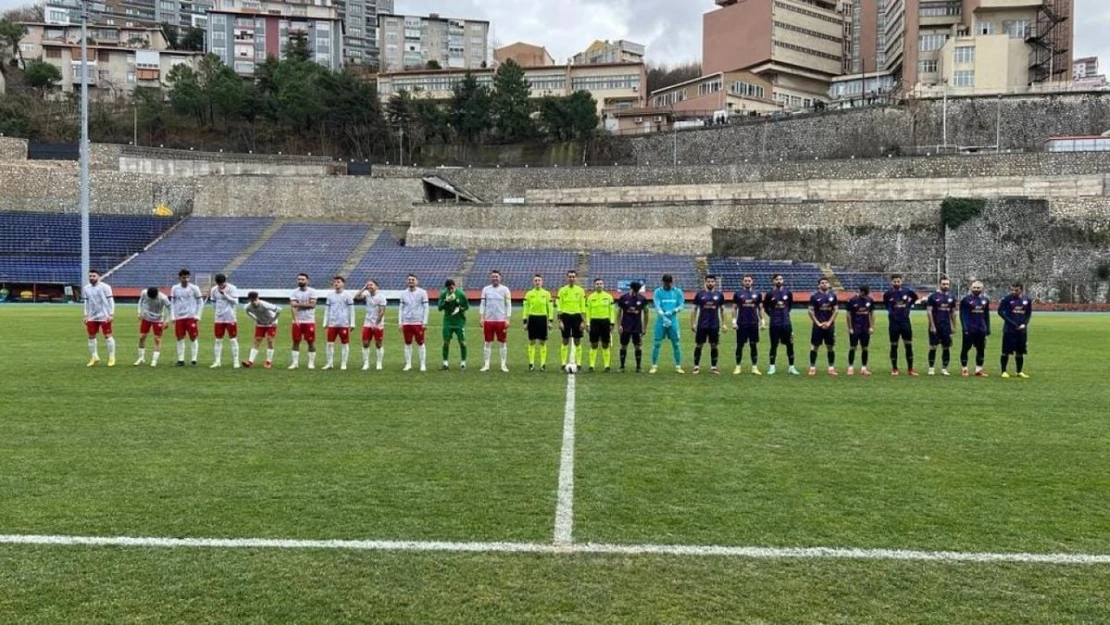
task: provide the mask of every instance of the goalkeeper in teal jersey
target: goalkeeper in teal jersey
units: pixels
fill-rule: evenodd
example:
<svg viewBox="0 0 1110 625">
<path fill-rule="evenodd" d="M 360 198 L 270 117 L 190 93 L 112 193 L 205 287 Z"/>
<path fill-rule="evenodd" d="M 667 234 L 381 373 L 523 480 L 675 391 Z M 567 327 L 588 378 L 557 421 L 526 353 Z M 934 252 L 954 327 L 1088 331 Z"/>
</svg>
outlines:
<svg viewBox="0 0 1110 625">
<path fill-rule="evenodd" d="M 654 307 L 657 314 L 654 329 L 654 341 L 652 355 L 652 364 L 649 373 L 656 373 L 662 343 L 665 337 L 670 340 L 673 352 L 676 372 L 680 374 L 684 373 L 681 366 L 682 358 L 679 337 L 678 315 L 684 309 L 684 300 L 682 292 L 673 286 L 673 277 L 669 274 L 665 274 L 662 278 L 663 286 L 654 291 Z"/>
</svg>

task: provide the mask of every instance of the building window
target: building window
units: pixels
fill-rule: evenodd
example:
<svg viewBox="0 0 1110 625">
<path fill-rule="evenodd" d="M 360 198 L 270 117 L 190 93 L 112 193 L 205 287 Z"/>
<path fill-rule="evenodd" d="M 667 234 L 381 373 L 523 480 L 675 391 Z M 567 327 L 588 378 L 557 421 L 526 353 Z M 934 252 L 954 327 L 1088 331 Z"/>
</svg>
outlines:
<svg viewBox="0 0 1110 625">
<path fill-rule="evenodd" d="M 954 49 L 954 63 L 961 64 L 974 63 L 975 59 L 975 48 L 972 46 L 961 46 Z"/>
<path fill-rule="evenodd" d="M 974 87 L 974 71 L 966 70 L 954 71 L 954 76 L 953 85 L 956 87 Z"/>
<path fill-rule="evenodd" d="M 928 34 L 919 35 L 919 51 L 933 51 L 938 50 L 943 47 L 948 38 L 948 34 L 936 33 L 932 33 Z"/>
<path fill-rule="evenodd" d="M 730 87 L 730 92 L 741 97 L 745 97 L 761 99 L 765 99 L 765 91 L 764 87 L 758 85 L 754 85 L 741 81 L 734 81 Z"/>
<path fill-rule="evenodd" d="M 718 79 L 708 83 L 703 83 L 698 86 L 699 97 L 719 92 L 722 88 L 722 81 Z"/>
<path fill-rule="evenodd" d="M 919 68 L 919 73 L 936 73 L 938 70 L 938 60 L 923 60 L 919 62 L 918 70 Z"/>
<path fill-rule="evenodd" d="M 1003 31 L 1012 38 L 1025 39 L 1032 35 L 1032 25 L 1030 21 L 1026 20 L 1015 20 L 1013 21 L 1003 21 Z"/>
<path fill-rule="evenodd" d="M 979 35 L 993 35 L 995 32 L 995 23 L 991 21 L 979 21 L 976 26 L 976 33 Z"/>
<path fill-rule="evenodd" d="M 922 5 L 919 9 L 919 15 L 922 17 L 936 17 L 957 16 L 961 15 L 961 4 L 958 2 L 950 2 L 943 4 Z"/>
<path fill-rule="evenodd" d="M 51 58 L 60 59 L 62 55 L 60 49 L 52 48 L 48 48 L 45 52 L 46 58 Z"/>
<path fill-rule="evenodd" d="M 135 83 L 136 81 L 136 73 L 133 71 L 128 71 L 127 74 L 127 82 L 130 83 Z"/>
</svg>

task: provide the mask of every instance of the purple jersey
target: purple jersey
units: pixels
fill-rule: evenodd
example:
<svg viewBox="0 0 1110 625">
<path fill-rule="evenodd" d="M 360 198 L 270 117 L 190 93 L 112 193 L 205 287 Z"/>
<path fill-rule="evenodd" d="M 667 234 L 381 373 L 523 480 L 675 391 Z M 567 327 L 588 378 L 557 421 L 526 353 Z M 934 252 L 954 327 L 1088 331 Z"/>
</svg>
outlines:
<svg viewBox="0 0 1110 625">
<path fill-rule="evenodd" d="M 868 296 L 857 296 L 848 301 L 847 307 L 847 311 L 850 317 L 853 330 L 857 333 L 862 332 L 867 332 L 871 326 L 870 318 L 874 310 L 874 302 L 872 298 Z"/>
<path fill-rule="evenodd" d="M 756 290 L 742 288 L 734 293 L 732 301 L 738 308 L 736 320 L 738 326 L 758 326 L 760 321 L 759 316 L 759 310 L 763 304 L 763 299 L 761 294 Z"/>
<path fill-rule="evenodd" d="M 952 294 L 945 292 L 937 291 L 930 295 L 926 301 L 926 307 L 931 310 L 933 319 L 937 330 L 943 332 L 950 332 L 952 325 L 952 316 L 958 304 L 956 299 Z"/>
<path fill-rule="evenodd" d="M 998 307 L 998 314 L 1002 317 L 1005 322 L 1004 327 L 1004 333 L 1015 333 L 1019 332 L 1018 327 L 1022 325 L 1027 325 L 1032 315 L 1032 299 L 1025 295 L 1017 296 L 1008 295 L 1001 300 Z"/>
<path fill-rule="evenodd" d="M 883 299 L 884 305 L 888 312 L 891 325 L 895 326 L 908 325 L 910 322 L 910 313 L 914 304 L 919 299 L 916 293 L 905 287 L 888 290 L 884 295 Z"/>
<path fill-rule="evenodd" d="M 765 310 L 770 317 L 770 327 L 791 327 L 791 321 L 790 312 L 793 301 L 793 295 L 787 288 L 777 288 L 764 295 L 763 299 L 763 303 Z"/>
<path fill-rule="evenodd" d="M 836 294 L 830 291 L 824 293 L 817 291 L 811 296 L 809 305 L 812 310 L 817 321 L 822 323 L 830 321 L 833 317 L 837 309 L 838 301 Z"/>
<path fill-rule="evenodd" d="M 990 300 L 986 295 L 979 295 L 969 294 L 960 301 L 960 309 L 961 323 L 964 333 L 990 335 L 990 312 L 989 308 Z"/>
<path fill-rule="evenodd" d="M 648 307 L 648 303 L 645 297 L 639 293 L 634 294 L 630 293 L 625 293 L 620 296 L 617 301 L 617 305 L 621 312 L 620 326 L 624 332 L 639 333 L 643 333 L 642 316 L 641 312 Z"/>
<path fill-rule="evenodd" d="M 693 302 L 695 307 L 699 312 L 698 316 L 697 327 L 705 329 L 720 329 L 720 323 L 719 310 L 725 306 L 725 299 L 722 293 L 716 290 L 710 291 L 703 290 L 698 292 L 695 297 Z"/>
</svg>

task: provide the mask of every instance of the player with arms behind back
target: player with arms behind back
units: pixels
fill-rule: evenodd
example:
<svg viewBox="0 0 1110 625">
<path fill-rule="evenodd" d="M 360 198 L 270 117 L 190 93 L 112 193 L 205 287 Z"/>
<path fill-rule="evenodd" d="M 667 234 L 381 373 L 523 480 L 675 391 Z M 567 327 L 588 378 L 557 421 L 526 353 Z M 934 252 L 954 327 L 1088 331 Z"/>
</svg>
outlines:
<svg viewBox="0 0 1110 625">
<path fill-rule="evenodd" d="M 958 305 L 956 298 L 950 294 L 951 282 L 945 277 L 940 280 L 938 290 L 926 298 L 926 307 L 929 324 L 929 334 L 928 375 L 935 375 L 936 350 L 938 346 L 943 347 L 941 375 L 949 376 L 953 327 L 958 321 L 954 313 Z"/>
<path fill-rule="evenodd" d="M 424 289 L 418 287 L 418 281 L 416 275 L 408 274 L 406 281 L 407 285 L 405 290 L 401 292 L 399 311 L 399 322 L 404 341 L 404 366 L 403 371 L 412 371 L 412 343 L 416 343 L 418 347 L 420 366 L 420 372 L 426 371 L 426 355 L 425 334 L 430 311 L 428 295 Z"/>
<path fill-rule="evenodd" d="M 860 286 L 858 295 L 848 301 L 846 319 L 849 333 L 850 345 L 848 356 L 848 364 L 847 375 L 852 377 L 855 373 L 855 361 L 857 346 L 861 351 L 861 375 L 868 377 L 871 373 L 868 367 L 869 359 L 869 347 L 875 324 L 874 307 L 874 300 L 869 296 L 870 290 L 868 286 Z"/>
<path fill-rule="evenodd" d="M 366 300 L 366 309 L 364 323 L 361 336 L 362 342 L 362 371 L 368 371 L 370 366 L 370 348 L 371 342 L 375 343 L 376 357 L 376 370 L 380 371 L 383 367 L 384 349 L 383 345 L 384 337 L 384 326 L 387 303 L 385 296 L 380 292 L 378 284 L 375 280 L 369 280 L 356 296 L 355 300 Z"/>
<path fill-rule="evenodd" d="M 184 367 L 185 347 L 184 340 L 187 336 L 190 341 L 191 364 L 196 367 L 199 348 L 198 337 L 199 333 L 198 322 L 203 304 L 203 296 L 199 287 L 190 283 L 191 271 L 182 268 L 179 272 L 179 283 L 172 287 L 170 297 L 175 328 L 177 367 Z"/>
<path fill-rule="evenodd" d="M 345 289 L 345 278 L 341 276 L 334 276 L 333 281 L 333 291 L 328 294 L 324 318 L 327 337 L 325 370 L 330 370 L 334 368 L 334 345 L 337 337 L 341 344 L 340 370 L 346 370 L 349 357 L 350 344 L 350 334 L 356 321 L 354 296 Z"/>
<path fill-rule="evenodd" d="M 648 302 L 641 292 L 642 284 L 637 281 L 632 281 L 629 292 L 621 295 L 617 302 L 617 306 L 620 310 L 619 331 L 620 341 L 620 372 L 624 373 L 626 369 L 627 349 L 630 342 L 634 345 L 636 368 L 636 373 L 642 373 L 642 341 L 645 329 L 648 325 L 649 307 Z"/>
<path fill-rule="evenodd" d="M 818 291 L 811 296 L 808 310 L 813 326 L 811 334 L 809 367 L 808 376 L 816 376 L 816 364 L 819 346 L 826 345 L 828 366 L 827 372 L 829 376 L 836 376 L 835 361 L 835 321 L 838 314 L 838 299 L 835 293 L 830 290 L 830 281 L 826 278 L 820 278 L 818 285 Z"/>
<path fill-rule="evenodd" d="M 718 367 L 719 353 L 719 343 L 722 330 L 727 331 L 727 326 L 723 326 L 722 321 L 724 317 L 725 301 L 723 294 L 716 289 L 716 276 L 710 275 L 705 278 L 704 289 L 695 294 L 694 301 L 694 312 L 691 319 L 691 332 L 695 334 L 694 364 L 692 373 L 697 376 L 700 372 L 700 363 L 703 346 L 707 341 L 710 345 L 711 355 L 711 374 L 716 375 L 721 374 Z"/>
<path fill-rule="evenodd" d="M 292 332 L 292 344 L 291 363 L 288 368 L 292 370 L 299 368 L 300 346 L 302 339 L 307 343 L 308 355 L 308 369 L 315 369 L 315 355 L 316 329 L 315 310 L 317 303 L 317 296 L 315 290 L 308 285 L 309 279 L 308 275 L 300 272 L 297 276 L 297 288 L 293 290 L 290 296 L 290 306 L 293 312 Z"/>
<path fill-rule="evenodd" d="M 148 334 L 153 330 L 155 343 L 150 366 L 156 367 L 159 359 L 165 322 L 170 311 L 171 301 L 155 287 L 150 287 L 140 295 L 138 306 L 138 317 L 140 321 L 140 334 L 138 352 L 138 358 L 133 366 L 142 366 L 145 362 L 145 347 Z"/>
<path fill-rule="evenodd" d="M 254 341 L 249 353 L 249 359 L 241 364 L 245 367 L 252 368 L 257 357 L 259 348 L 263 339 L 267 340 L 266 359 L 264 365 L 264 369 L 271 369 L 273 364 L 274 344 L 277 328 L 277 322 L 282 309 L 275 305 L 260 299 L 258 292 L 252 291 L 248 294 L 248 302 L 245 306 L 246 315 L 255 322 Z"/>
<path fill-rule="evenodd" d="M 238 305 L 238 295 L 236 287 L 228 282 L 226 276 L 222 273 L 215 276 L 216 286 L 211 289 L 209 295 L 209 300 L 213 302 L 215 309 L 214 334 L 215 338 L 214 351 L 214 362 L 210 368 L 220 368 L 223 345 L 225 333 L 229 339 L 234 368 L 240 367 L 239 356 L 240 351 L 237 336 L 237 319 L 236 312 Z"/>
<path fill-rule="evenodd" d="M 82 287 L 83 315 L 88 337 L 88 347 L 90 358 L 87 367 L 96 366 L 100 361 L 97 349 L 97 333 L 103 333 L 108 353 L 108 367 L 115 366 L 115 341 L 112 328 L 115 306 L 113 292 L 110 286 L 100 280 L 100 272 L 96 270 L 90 270 L 88 276 L 88 283 Z"/>
<path fill-rule="evenodd" d="M 495 340 L 499 343 L 499 353 L 502 371 L 508 373 L 507 359 L 508 355 L 507 340 L 507 333 L 511 316 L 512 303 L 510 290 L 501 283 L 500 271 L 494 270 L 489 273 L 490 284 L 484 287 L 481 293 L 480 307 L 479 314 L 484 336 L 483 355 L 483 366 L 479 371 L 484 372 L 489 372 L 492 349 L 492 345 Z"/>
</svg>

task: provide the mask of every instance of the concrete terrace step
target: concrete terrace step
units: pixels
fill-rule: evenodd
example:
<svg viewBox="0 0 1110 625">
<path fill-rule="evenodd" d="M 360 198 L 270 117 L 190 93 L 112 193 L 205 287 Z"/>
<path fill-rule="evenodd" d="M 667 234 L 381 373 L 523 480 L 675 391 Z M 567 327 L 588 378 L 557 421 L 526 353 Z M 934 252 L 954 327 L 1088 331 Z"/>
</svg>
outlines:
<svg viewBox="0 0 1110 625">
<path fill-rule="evenodd" d="M 456 285 L 460 288 L 467 288 L 465 281 L 465 277 L 470 275 L 477 258 L 479 251 L 474 248 L 468 248 L 466 252 L 462 265 L 453 279 L 456 281 Z"/>
<path fill-rule="evenodd" d="M 371 227 L 365 236 L 347 258 L 339 271 L 339 275 L 346 276 L 351 284 L 361 284 L 356 278 L 352 283 L 350 274 L 356 269 L 360 262 L 377 240 L 381 232 L 379 228 Z"/>
<path fill-rule="evenodd" d="M 227 265 L 223 269 L 222 273 L 228 275 L 243 264 L 247 259 L 257 251 L 276 234 L 287 221 L 282 219 L 275 219 L 259 236 L 254 242 Z"/>
</svg>

